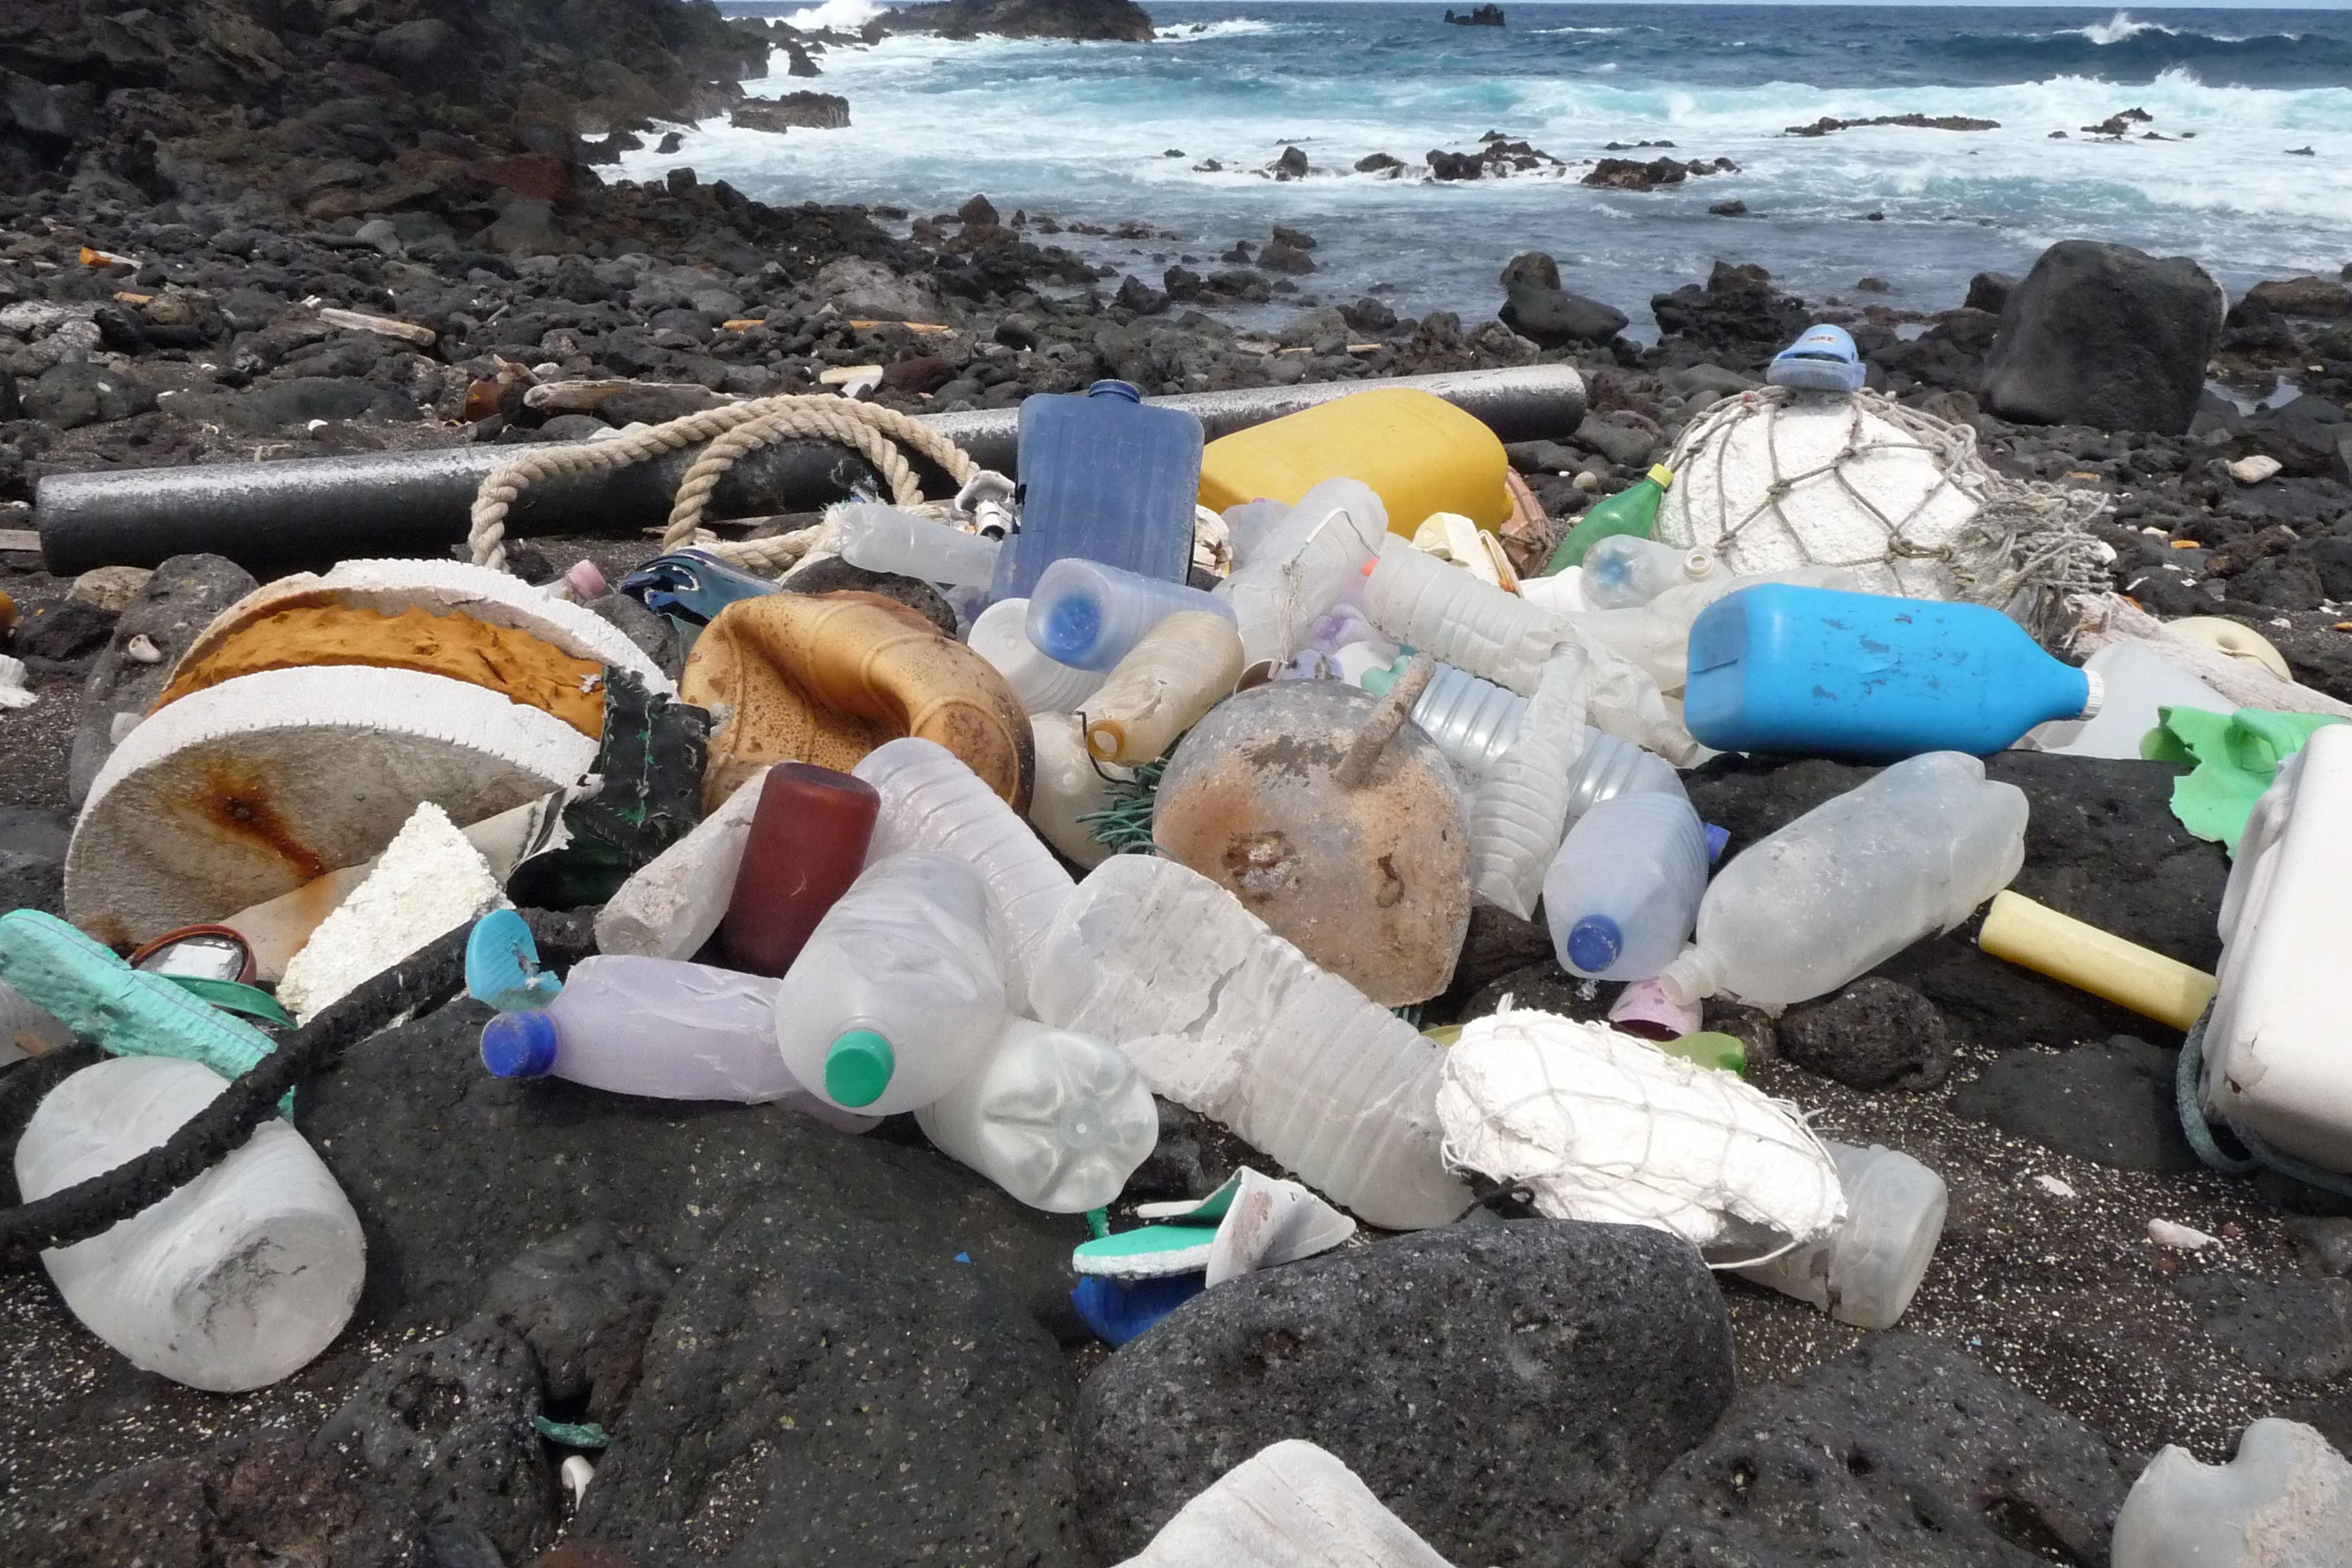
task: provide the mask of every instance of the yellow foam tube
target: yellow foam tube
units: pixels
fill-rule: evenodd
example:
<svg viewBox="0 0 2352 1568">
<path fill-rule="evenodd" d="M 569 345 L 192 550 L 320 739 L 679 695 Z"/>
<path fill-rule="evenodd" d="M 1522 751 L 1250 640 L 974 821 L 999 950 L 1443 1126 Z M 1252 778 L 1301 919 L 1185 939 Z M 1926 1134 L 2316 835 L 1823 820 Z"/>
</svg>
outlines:
<svg viewBox="0 0 2352 1568">
<path fill-rule="evenodd" d="M 1995 896 L 1979 935 L 1981 950 L 2184 1031 L 2193 1026 L 2218 987 L 2215 976 L 2058 912 L 2014 892 L 2004 891 Z"/>
<path fill-rule="evenodd" d="M 1431 394 L 1409 388 L 1386 388 L 1354 394 L 1209 442 L 1202 457 L 1200 502 L 1218 511 L 1260 497 L 1295 505 L 1317 484 L 1332 478 L 1356 478 L 1380 495 L 1391 531 L 1408 538 L 1433 513 L 1452 512 L 1469 517 L 1480 529 L 1494 530 L 1512 515 L 1504 445 L 1483 422 Z"/>
</svg>

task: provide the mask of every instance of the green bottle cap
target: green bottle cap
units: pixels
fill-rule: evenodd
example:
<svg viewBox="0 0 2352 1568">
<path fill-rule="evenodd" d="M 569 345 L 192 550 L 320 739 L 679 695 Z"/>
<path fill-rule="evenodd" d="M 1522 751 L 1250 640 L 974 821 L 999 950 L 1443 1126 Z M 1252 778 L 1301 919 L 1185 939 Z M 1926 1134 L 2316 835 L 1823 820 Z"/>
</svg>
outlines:
<svg viewBox="0 0 2352 1568">
<path fill-rule="evenodd" d="M 854 1109 L 868 1106 L 880 1098 L 890 1083 L 895 1068 L 895 1055 L 887 1038 L 875 1031 L 860 1028 L 841 1034 L 829 1047 L 824 1068 L 824 1085 L 827 1094 L 840 1105 Z"/>
</svg>

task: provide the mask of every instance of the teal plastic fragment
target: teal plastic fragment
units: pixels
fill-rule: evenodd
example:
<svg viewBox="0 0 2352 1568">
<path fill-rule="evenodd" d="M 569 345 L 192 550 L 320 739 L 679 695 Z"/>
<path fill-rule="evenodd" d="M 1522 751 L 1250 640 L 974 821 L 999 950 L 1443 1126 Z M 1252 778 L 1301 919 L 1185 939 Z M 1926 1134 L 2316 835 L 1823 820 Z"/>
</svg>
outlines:
<svg viewBox="0 0 2352 1568">
<path fill-rule="evenodd" d="M 609 1446 L 610 1437 L 600 1425 L 593 1423 L 574 1424 L 556 1422 L 543 1415 L 534 1415 L 533 1420 L 534 1429 L 545 1439 L 570 1447 L 584 1449 L 602 1449 Z"/>
<path fill-rule="evenodd" d="M 163 976 L 194 995 L 217 1008 L 291 1029 L 296 1026 L 295 1021 L 268 993 L 240 982 L 193 975 L 167 974 Z"/>
<path fill-rule="evenodd" d="M 562 990 L 561 979 L 541 971 L 535 941 L 525 920 L 513 909 L 500 909 L 481 917 L 469 933 L 466 955 L 466 979 L 468 994 L 502 1013 L 528 1011 L 546 1007 Z"/>
</svg>

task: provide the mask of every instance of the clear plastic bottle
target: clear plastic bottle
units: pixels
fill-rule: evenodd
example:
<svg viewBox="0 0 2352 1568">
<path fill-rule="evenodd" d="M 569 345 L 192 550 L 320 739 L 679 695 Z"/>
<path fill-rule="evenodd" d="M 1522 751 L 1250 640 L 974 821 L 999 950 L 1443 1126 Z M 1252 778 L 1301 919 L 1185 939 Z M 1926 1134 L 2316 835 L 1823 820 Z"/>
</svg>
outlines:
<svg viewBox="0 0 2352 1568">
<path fill-rule="evenodd" d="M 196 1388 L 234 1393 L 263 1387 L 299 1369 L 326 1349 L 347 1323 L 365 1279 L 365 1245 L 358 1217 L 331 1173 L 300 1134 L 280 1119 L 269 1118 L 227 1158 L 161 1200 L 89 1240 L 42 1253 L 43 1263 L 68 1305 L 87 1328 L 140 1367 Z M 33 1202 L 110 1170 L 163 1142 L 228 1088 L 226 1079 L 194 1062 L 145 1056 L 104 1061 L 74 1073 L 41 1101 L 16 1146 L 15 1170 L 23 1199 Z"/>
<path fill-rule="evenodd" d="M 1591 641 L 1613 650 L 1643 669 L 1664 692 L 1679 691 L 1688 683 L 1689 643 L 1693 624 L 1713 603 L 1744 588 L 1770 584 L 1843 590 L 1853 583 L 1853 574 L 1841 566 L 1814 566 L 1771 574 L 1738 576 L 1719 571 L 1695 580 L 1672 583 L 1637 605 L 1601 608 L 1570 617 L 1577 630 Z M 1603 542 L 1637 543 L 1651 549 L 1664 549 L 1619 534 Z"/>
<path fill-rule="evenodd" d="M 1585 724 L 1586 663 L 1580 651 L 1569 649 L 1554 655 L 1538 682 L 1535 697 L 1527 699 L 1511 742 L 1479 784 L 1472 802 L 1470 868 L 1474 892 L 1486 901 L 1523 920 L 1531 917 L 1545 875 L 1567 826 L 1576 765 L 1599 732 Z"/>
<path fill-rule="evenodd" d="M 1653 978 L 1681 951 L 1695 921 L 1706 880 L 1707 858 L 1705 827 L 1679 786 L 1672 791 L 1620 795 L 1594 805 L 1566 834 L 1543 880 L 1543 902 L 1556 958 L 1562 967 L 1587 978 L 1630 982 Z"/>
<path fill-rule="evenodd" d="M 1157 759 L 1187 729 L 1235 689 L 1243 669 L 1241 642 L 1233 622 L 1223 616 L 1180 612 L 1159 622 L 1088 700 L 1084 712 L 1087 750 L 1097 761 L 1139 766 Z"/>
<path fill-rule="evenodd" d="M 1592 546 L 1582 563 L 1581 592 L 1591 610 L 1605 610 L 1644 605 L 1668 589 L 1730 574 L 1712 552 L 1702 548 L 1671 546 L 1633 533 L 1606 536 Z"/>
<path fill-rule="evenodd" d="M 843 1109 L 881 1117 L 925 1105 L 966 1076 L 1002 1029 L 1007 1012 L 1003 956 L 994 934 L 990 894 L 978 871 L 962 859 L 935 851 L 898 854 L 873 864 L 827 915 L 774 994 L 775 1039 L 788 1068 L 811 1092 Z"/>
<path fill-rule="evenodd" d="M 1563 620 L 1391 536 L 1384 544 L 1365 589 L 1365 613 L 1385 634 L 1444 663 L 1530 696 L 1544 664 L 1557 647 L 1575 637 Z"/>
<path fill-rule="evenodd" d="M 1410 716 L 1459 770 L 1472 778 L 1486 774 L 1510 747 L 1519 730 L 1529 699 L 1441 662 Z M 1359 684 L 1376 696 L 1384 694 L 1401 671 L 1401 662 L 1382 670 L 1369 671 Z"/>
<path fill-rule="evenodd" d="M 2142 739 L 2160 722 L 2160 706 L 2193 707 L 2229 714 L 2239 706 L 2147 644 L 2126 641 L 2108 644 L 2092 654 L 2082 668 L 2101 679 L 2102 703 L 2094 718 L 2050 721 L 2032 730 L 2018 742 L 2020 747 L 2069 755 L 2126 759 L 2140 759 Z"/>
<path fill-rule="evenodd" d="M 1244 647 L 1244 668 L 1283 665 L 1307 641 L 1316 619 L 1339 599 L 1379 550 L 1388 532 L 1388 516 L 1378 496 L 1358 479 L 1334 478 L 1315 486 L 1278 521 L 1254 541 L 1241 565 L 1213 591 L 1235 615 Z"/>
<path fill-rule="evenodd" d="M 1770 1005 L 1804 1001 L 1833 991 L 1922 938 L 1953 928 L 2012 879 L 2021 863 L 2028 805 L 2014 785 L 1986 780 L 1981 760 L 1960 752 L 1937 751 L 1907 759 L 1794 820 L 1733 858 L 1713 880 L 1700 907 L 1696 943 L 1660 973 L 1661 987 L 1669 998 L 1683 1005 L 1727 991 L 1750 1003 Z"/>
<path fill-rule="evenodd" d="M 1011 597 L 991 605 L 972 623 L 967 644 L 1000 672 L 1031 715 L 1076 712 L 1102 683 L 1104 674 L 1061 663 L 1040 652 L 1027 634 L 1026 620 L 1030 599 Z"/>
<path fill-rule="evenodd" d="M 1000 542 L 880 502 L 853 502 L 839 507 L 831 515 L 838 552 L 854 565 L 866 570 L 903 574 L 929 582 L 965 587 L 984 587 L 993 579 Z"/>
<path fill-rule="evenodd" d="M 1154 1090 L 1222 1123 L 1370 1224 L 1400 1230 L 1449 1224 L 1468 1206 L 1468 1193 L 1444 1168 L 1435 1102 L 1442 1048 L 1283 941 L 1217 884 L 1172 860 L 1127 854 L 1109 858 L 1081 882 L 1046 942 L 1033 1001 L 1045 1022 L 1116 1040 Z"/>
<path fill-rule="evenodd" d="M 1567 780 L 1569 821 L 1572 824 L 1601 801 L 1623 794 L 1643 791 L 1681 791 L 1681 777 L 1673 763 L 1634 743 L 1588 726 L 1585 745 Z"/>
<path fill-rule="evenodd" d="M 1930 1265 L 1948 1206 L 1946 1184 L 1937 1173 L 1907 1155 L 1878 1144 L 1862 1148 L 1823 1141 L 1834 1162 L 1846 1202 L 1846 1215 L 1831 1237 L 1799 1247 L 1765 1265 L 1738 1270 L 1745 1278 L 1819 1307 L 1840 1321 L 1872 1330 L 1890 1329 L 1905 1312 Z"/>
<path fill-rule="evenodd" d="M 1076 557 L 1066 557 L 1046 569 L 1030 597 L 1025 626 L 1031 643 L 1047 657 L 1064 664 L 1096 671 L 1110 671 L 1161 618 L 1181 612 L 1209 613 L 1234 622 L 1234 609 L 1211 594 L 1176 583 L 1162 582 Z"/>
<path fill-rule="evenodd" d="M 1009 1019 L 983 1060 L 946 1093 L 914 1113 L 924 1132 L 941 1151 L 985 1176 L 1024 1204 L 1053 1213 L 1080 1213 L 1110 1204 L 1157 1144 L 1158 1119 L 1150 1090 L 1117 1047 L 1100 1037 L 1016 1017 Z"/>
</svg>

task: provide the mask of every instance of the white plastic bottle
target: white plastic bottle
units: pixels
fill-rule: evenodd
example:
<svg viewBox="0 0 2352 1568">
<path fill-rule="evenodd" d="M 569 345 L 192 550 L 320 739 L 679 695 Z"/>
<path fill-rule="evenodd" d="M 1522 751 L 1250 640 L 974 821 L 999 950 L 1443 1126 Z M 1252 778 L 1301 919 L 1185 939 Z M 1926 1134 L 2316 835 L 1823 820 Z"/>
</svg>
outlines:
<svg viewBox="0 0 2352 1568">
<path fill-rule="evenodd" d="M 968 644 L 1001 673 L 1031 714 L 1076 712 L 1104 680 L 1104 673 L 1063 664 L 1040 652 L 1029 638 L 1025 626 L 1030 599 L 1014 597 L 997 601 L 980 614 L 970 630 Z"/>
<path fill-rule="evenodd" d="M 963 861 L 978 872 L 1003 924 L 1008 981 L 1021 979 L 1021 986 L 1008 985 L 1008 1004 L 1017 1008 L 1025 1002 L 1025 979 L 1034 954 L 1076 883 L 1028 824 L 951 752 L 927 738 L 905 737 L 886 743 L 863 758 L 851 772 L 881 794 L 881 803 L 867 852 L 867 866 L 911 851 L 938 851 Z"/>
<path fill-rule="evenodd" d="M 1561 966 L 1585 978 L 1628 981 L 1654 978 L 1680 952 L 1693 926 L 1706 885 L 1708 861 L 1704 826 L 1680 787 L 1669 791 L 1623 794 L 1597 804 L 1569 829 L 1543 879 L 1543 904 L 1556 957 Z"/>
<path fill-rule="evenodd" d="M 1412 710 L 1411 719 L 1465 775 L 1473 778 L 1487 773 L 1514 742 L 1530 699 L 1441 662 Z M 1358 683 L 1375 695 L 1383 695 L 1405 662 L 1401 659 L 1385 669 L 1368 671 Z"/>
<path fill-rule="evenodd" d="M 983 1060 L 944 1095 L 916 1110 L 917 1121 L 934 1145 L 1033 1207 L 1056 1213 L 1080 1213 L 1110 1204 L 1156 1145 L 1159 1117 L 1150 1089 L 1118 1048 L 1100 1037 L 1015 1016 L 1009 1019 Z"/>
<path fill-rule="evenodd" d="M 273 1116 L 226 1158 L 159 1202 L 86 1241 L 42 1253 L 43 1262 L 68 1305 L 86 1327 L 140 1367 L 189 1385 L 216 1392 L 242 1392 L 272 1384 L 308 1364 L 342 1331 L 364 1283 L 366 1247 L 356 1214 L 323 1163 L 294 1127 Z M 28 1203 L 99 1175 L 162 1143 L 227 1088 L 227 1080 L 199 1064 L 170 1058 L 141 1057 L 106 1060 L 74 1073 L 41 1101 L 16 1146 L 15 1167 L 20 1192 Z"/>
<path fill-rule="evenodd" d="M 1526 695 L 1532 694 L 1544 664 L 1557 647 L 1575 637 L 1563 620 L 1391 536 L 1384 542 L 1365 591 L 1365 611 L 1370 619 L 1389 636 L 1441 661 Z"/>
<path fill-rule="evenodd" d="M 557 1077 L 605 1091 L 655 1099 L 789 1104 L 849 1131 L 863 1131 L 875 1124 L 873 1118 L 850 1116 L 808 1093 L 778 1055 L 772 1002 L 777 981 L 730 970 L 657 957 L 606 954 L 589 957 L 573 965 L 556 997 L 544 1008 L 499 1014 L 484 1026 L 480 1050 L 486 1069 L 501 1078 Z"/>
<path fill-rule="evenodd" d="M 2038 726 L 2019 741 L 2018 747 L 2069 755 L 2126 759 L 2140 758 L 2142 738 L 2160 722 L 2160 706 L 2193 707 L 2230 714 L 2239 706 L 2146 644 L 2126 641 L 2109 644 L 2092 654 L 2083 667 L 2101 679 L 2102 700 L 2096 715 L 2087 720 L 2054 720 Z"/>
<path fill-rule="evenodd" d="M 1948 1193 L 1940 1175 L 1910 1156 L 1878 1144 L 1862 1148 L 1823 1141 L 1835 1162 L 1847 1212 L 1832 1237 L 1799 1247 L 1764 1265 L 1739 1270 L 1743 1277 L 1821 1308 L 1840 1321 L 1872 1330 L 1890 1329 L 1906 1310 L 1932 1261 L 1947 1213 Z"/>
<path fill-rule="evenodd" d="M 1064 909 L 1045 945 L 1033 1000 L 1044 1021 L 1115 1040 L 1155 1091 L 1219 1121 L 1369 1223 L 1389 1228 L 1420 1228 L 1450 1223 L 1466 1209 L 1469 1194 L 1444 1168 L 1434 1106 L 1442 1049 L 1279 938 L 1218 885 L 1174 861 L 1128 854 L 1112 858 L 1090 873 Z"/>
<path fill-rule="evenodd" d="M 1179 612 L 1208 613 L 1234 622 L 1233 608 L 1209 593 L 1075 556 L 1066 556 L 1048 566 L 1037 580 L 1029 600 L 1024 627 L 1034 647 L 1060 663 L 1097 671 L 1111 670 L 1161 619 Z"/>
<path fill-rule="evenodd" d="M 1949 930 L 2012 879 L 2021 863 L 2028 803 L 2016 786 L 1987 780 L 1979 758 L 1940 751 L 1909 758 L 1798 818 L 1736 857 L 1715 877 L 1699 909 L 1696 943 L 1659 974 L 1661 989 L 1680 1005 L 1724 992 L 1766 1005 L 1806 1001 L 1836 989 L 1924 937 Z"/>
<path fill-rule="evenodd" d="M 2352 1538 L 2352 1468 L 2319 1430 L 2299 1422 L 2267 1417 L 2247 1425 L 2240 1437 L 2235 1457 L 2225 1465 L 2205 1466 L 2182 1447 L 2168 1445 L 2141 1472 L 2116 1514 L 2112 1539 L 2111 1568 L 2340 1568 Z"/>
<path fill-rule="evenodd" d="M 1007 1014 L 1003 963 L 995 939 L 989 890 L 973 867 L 948 854 L 919 852 L 897 855 L 870 866 L 820 922 L 774 994 L 775 1037 L 786 1064 L 808 1090 L 843 1109 L 884 1117 L 928 1104 L 967 1075 L 1001 1030 Z"/>
<path fill-rule="evenodd" d="M 1101 762 L 1139 766 L 1160 758 L 1176 738 L 1234 689 L 1243 671 L 1241 641 L 1232 621 L 1223 616 L 1185 611 L 1166 616 L 1150 630 L 1089 699 L 1084 710 L 1086 741 L 1091 755 Z"/>
<path fill-rule="evenodd" d="M 1533 698 L 1526 700 L 1512 741 L 1479 783 L 1472 801 L 1470 870 L 1473 889 L 1477 896 L 1523 920 L 1531 917 L 1546 872 L 1568 824 L 1572 784 L 1581 753 L 1598 733 L 1584 723 L 1586 665 L 1581 652 L 1570 647 L 1556 654 L 1547 666 Z"/>
<path fill-rule="evenodd" d="M 1679 692 L 1688 682 L 1688 640 L 1695 619 L 1710 605 L 1743 588 L 1769 582 L 1842 589 L 1852 585 L 1853 574 L 1842 567 L 1806 567 L 1780 573 L 1738 576 L 1721 571 L 1667 585 L 1638 605 L 1604 608 L 1567 617 L 1579 633 L 1590 641 L 1614 651 L 1643 670 L 1664 693 Z"/>
<path fill-rule="evenodd" d="M 993 576 L 1000 542 L 880 502 L 853 502 L 836 508 L 831 515 L 837 549 L 852 564 L 871 571 L 905 574 L 928 582 L 967 587 L 985 587 Z"/>
<path fill-rule="evenodd" d="M 1712 552 L 1702 548 L 1671 546 L 1634 534 L 1608 536 L 1591 546 L 1582 562 L 1581 593 L 1590 610 L 1606 610 L 1644 605 L 1668 589 L 1730 574 Z"/>
<path fill-rule="evenodd" d="M 1213 590 L 1234 613 L 1244 647 L 1244 668 L 1285 664 L 1307 641 L 1316 619 L 1339 600 L 1379 550 L 1389 531 L 1385 510 L 1375 492 L 1360 481 L 1340 477 L 1314 486 L 1283 518 L 1253 541 L 1239 567 Z"/>
<path fill-rule="evenodd" d="M 1680 775 L 1671 763 L 1633 742 L 1596 729 L 1587 728 L 1587 743 L 1568 777 L 1568 818 L 1572 824 L 1603 799 L 1637 791 L 1680 791 Z"/>
<path fill-rule="evenodd" d="M 1037 766 L 1028 818 L 1032 826 L 1060 855 L 1083 869 L 1090 869 L 1113 853 L 1080 818 L 1110 806 L 1110 784 L 1132 778 L 1132 771 L 1114 764 L 1096 763 L 1088 753 L 1076 715 L 1039 713 L 1031 719 Z"/>
</svg>

